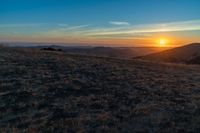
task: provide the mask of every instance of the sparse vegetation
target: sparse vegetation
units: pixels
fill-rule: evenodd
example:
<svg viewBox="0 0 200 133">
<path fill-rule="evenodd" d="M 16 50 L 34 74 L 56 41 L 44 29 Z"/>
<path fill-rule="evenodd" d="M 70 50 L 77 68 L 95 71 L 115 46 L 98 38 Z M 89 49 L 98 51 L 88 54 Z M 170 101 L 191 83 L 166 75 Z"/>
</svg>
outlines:
<svg viewBox="0 0 200 133">
<path fill-rule="evenodd" d="M 194 132 L 198 133 L 200 129 L 200 71 L 199 66 L 182 65 L 155 63 L 133 60 L 125 60 L 77 55 L 67 54 L 63 52 L 38 50 L 34 49 L 19 49 L 0 47 L 0 132 L 131 132 Z"/>
<path fill-rule="evenodd" d="M 64 51 L 62 49 L 58 49 L 50 47 L 46 47 L 48 48 L 41 48 L 41 50 L 52 51 Z"/>
</svg>

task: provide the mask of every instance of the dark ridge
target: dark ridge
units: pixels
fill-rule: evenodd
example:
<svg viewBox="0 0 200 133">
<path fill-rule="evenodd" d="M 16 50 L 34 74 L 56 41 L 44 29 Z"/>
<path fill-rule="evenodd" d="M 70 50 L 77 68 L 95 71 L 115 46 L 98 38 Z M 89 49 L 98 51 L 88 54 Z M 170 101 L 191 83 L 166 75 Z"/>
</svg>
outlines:
<svg viewBox="0 0 200 133">
<path fill-rule="evenodd" d="M 138 58 L 146 60 L 161 62 L 165 62 L 182 63 L 186 63 L 199 64 L 199 61 L 198 61 L 200 54 L 200 43 L 194 43 L 180 47 L 175 48 L 161 52 L 157 53 L 150 54 L 145 56 L 138 57 Z"/>
</svg>

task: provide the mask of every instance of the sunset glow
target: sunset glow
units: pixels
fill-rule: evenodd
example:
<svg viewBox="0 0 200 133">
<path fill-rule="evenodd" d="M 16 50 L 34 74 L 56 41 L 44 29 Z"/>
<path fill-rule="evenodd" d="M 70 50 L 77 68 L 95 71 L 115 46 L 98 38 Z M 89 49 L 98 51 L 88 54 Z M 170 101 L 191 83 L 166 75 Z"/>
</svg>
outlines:
<svg viewBox="0 0 200 133">
<path fill-rule="evenodd" d="M 149 1 L 145 0 L 119 0 L 115 1 L 99 0 L 92 1 L 88 0 L 69 0 L 65 1 L 63 0 L 59 1 L 54 0 L 50 1 L 45 0 L 41 2 L 40 0 L 31 0 L 26 2 L 22 2 L 11 0 L 13 2 L 6 1 L 2 1 L 0 6 L 1 10 L 0 15 L 1 20 L 0 25 L 0 42 L 27 42 L 66 43 L 71 44 L 71 43 L 92 45 L 111 46 L 135 46 L 139 47 L 148 46 L 155 46 L 155 39 L 156 41 L 156 46 L 161 47 L 166 47 L 170 45 L 177 46 L 193 42 L 200 42 L 199 35 L 200 37 L 200 10 L 199 6 L 200 2 L 199 0 L 187 0 L 165 1 L 153 0 Z M 159 36 L 167 37 L 170 36 L 174 38 L 173 41 L 166 38 L 159 38 Z"/>
<path fill-rule="evenodd" d="M 159 39 L 158 42 L 158 47 L 167 47 L 169 42 L 169 40 L 165 39 L 161 38 L 163 39 Z"/>
</svg>

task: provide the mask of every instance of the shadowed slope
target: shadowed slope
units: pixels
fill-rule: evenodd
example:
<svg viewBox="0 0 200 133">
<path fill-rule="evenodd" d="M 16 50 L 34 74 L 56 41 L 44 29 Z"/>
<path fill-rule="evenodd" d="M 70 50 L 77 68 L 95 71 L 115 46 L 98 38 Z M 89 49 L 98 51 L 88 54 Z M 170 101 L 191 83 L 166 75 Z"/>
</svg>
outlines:
<svg viewBox="0 0 200 133">
<path fill-rule="evenodd" d="M 199 64 L 198 57 L 199 59 L 200 53 L 200 43 L 192 43 L 194 44 L 190 44 L 185 46 L 172 49 L 157 53 L 148 55 L 141 57 L 141 59 L 156 61 L 166 62 L 183 63 L 188 63 Z"/>
</svg>

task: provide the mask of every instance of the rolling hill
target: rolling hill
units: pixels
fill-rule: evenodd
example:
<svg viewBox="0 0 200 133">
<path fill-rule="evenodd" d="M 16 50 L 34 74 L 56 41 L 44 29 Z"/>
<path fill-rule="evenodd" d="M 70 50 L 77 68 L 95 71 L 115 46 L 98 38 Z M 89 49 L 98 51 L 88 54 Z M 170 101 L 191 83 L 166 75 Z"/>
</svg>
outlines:
<svg viewBox="0 0 200 133">
<path fill-rule="evenodd" d="M 139 58 L 141 58 L 141 59 L 154 61 L 165 62 L 181 63 L 185 63 L 200 64 L 200 43 L 194 43 L 180 47 L 168 50 L 157 53 L 150 54 Z"/>
<path fill-rule="evenodd" d="M 37 49 L 12 48 L 0 47 L 0 132 L 94 132 L 124 132 L 128 133 L 137 132 L 194 132 L 198 133 L 200 129 L 200 81 L 200 66 L 154 63 L 138 60 L 126 60 L 111 58 L 77 55 L 79 54 L 68 54 L 64 52 L 56 51 L 44 51 Z"/>
<path fill-rule="evenodd" d="M 63 46 L 52 45 L 48 46 L 39 46 L 34 48 L 42 48 L 42 49 L 46 48 L 50 47 L 48 48 L 60 49 L 67 53 L 79 54 L 84 55 L 88 55 L 104 57 L 110 57 L 117 58 L 130 59 L 134 57 L 147 55 L 148 54 L 164 51 L 165 50 L 170 48 L 166 48 L 150 47 L 99 47 L 75 46 Z"/>
</svg>

